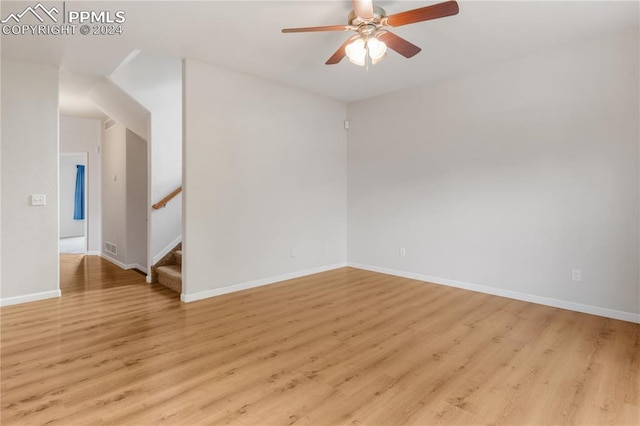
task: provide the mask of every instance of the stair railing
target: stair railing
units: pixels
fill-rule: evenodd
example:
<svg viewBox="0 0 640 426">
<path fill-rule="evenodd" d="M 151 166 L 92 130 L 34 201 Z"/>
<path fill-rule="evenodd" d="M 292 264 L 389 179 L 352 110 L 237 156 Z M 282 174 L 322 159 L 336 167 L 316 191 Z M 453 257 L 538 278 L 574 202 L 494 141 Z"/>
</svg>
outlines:
<svg viewBox="0 0 640 426">
<path fill-rule="evenodd" d="M 158 209 L 165 207 L 167 203 L 177 196 L 178 194 L 182 192 L 182 186 L 179 187 L 166 196 L 161 200 L 159 202 L 152 205 L 152 208 L 157 210 Z"/>
</svg>

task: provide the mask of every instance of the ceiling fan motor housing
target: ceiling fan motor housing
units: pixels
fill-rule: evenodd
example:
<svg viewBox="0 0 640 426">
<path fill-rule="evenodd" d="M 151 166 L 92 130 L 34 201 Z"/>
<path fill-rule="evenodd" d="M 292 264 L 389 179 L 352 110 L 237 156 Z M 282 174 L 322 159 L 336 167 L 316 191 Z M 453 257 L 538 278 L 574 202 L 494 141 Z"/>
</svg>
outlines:
<svg viewBox="0 0 640 426">
<path fill-rule="evenodd" d="M 373 18 L 368 19 L 357 16 L 355 10 L 351 11 L 348 17 L 348 23 L 349 25 L 358 27 L 364 24 L 371 24 L 376 26 L 380 25 L 383 18 L 387 16 L 386 11 L 382 8 L 374 5 L 373 10 Z"/>
</svg>

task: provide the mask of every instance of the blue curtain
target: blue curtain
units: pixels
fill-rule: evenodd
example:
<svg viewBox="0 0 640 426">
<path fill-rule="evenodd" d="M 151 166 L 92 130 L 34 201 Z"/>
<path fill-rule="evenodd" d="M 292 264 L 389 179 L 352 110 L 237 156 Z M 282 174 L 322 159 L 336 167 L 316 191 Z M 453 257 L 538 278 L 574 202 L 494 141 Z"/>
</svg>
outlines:
<svg viewBox="0 0 640 426">
<path fill-rule="evenodd" d="M 76 182 L 75 190 L 74 209 L 74 213 L 73 220 L 85 220 L 85 177 L 85 165 L 77 165 Z"/>
</svg>

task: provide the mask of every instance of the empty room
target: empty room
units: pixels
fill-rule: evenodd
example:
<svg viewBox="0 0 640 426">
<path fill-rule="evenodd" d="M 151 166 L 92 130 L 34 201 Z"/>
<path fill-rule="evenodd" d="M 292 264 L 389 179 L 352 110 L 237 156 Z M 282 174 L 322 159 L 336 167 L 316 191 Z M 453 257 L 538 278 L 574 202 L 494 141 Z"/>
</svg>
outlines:
<svg viewBox="0 0 640 426">
<path fill-rule="evenodd" d="M 0 424 L 219 425 L 640 425 L 640 3 L 636 1 L 438 1 L 414 0 L 155 1 L 1 1 L 0 258 Z"/>
</svg>

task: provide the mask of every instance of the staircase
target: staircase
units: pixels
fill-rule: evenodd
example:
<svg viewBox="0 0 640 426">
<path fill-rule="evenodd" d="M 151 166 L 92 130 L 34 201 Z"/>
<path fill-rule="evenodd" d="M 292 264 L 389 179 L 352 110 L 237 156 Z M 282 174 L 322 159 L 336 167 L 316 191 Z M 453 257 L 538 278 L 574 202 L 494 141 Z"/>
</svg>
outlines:
<svg viewBox="0 0 640 426">
<path fill-rule="evenodd" d="M 180 294 L 182 291 L 182 248 L 180 243 L 177 247 L 159 261 L 152 269 L 152 281 L 157 282 Z"/>
</svg>

